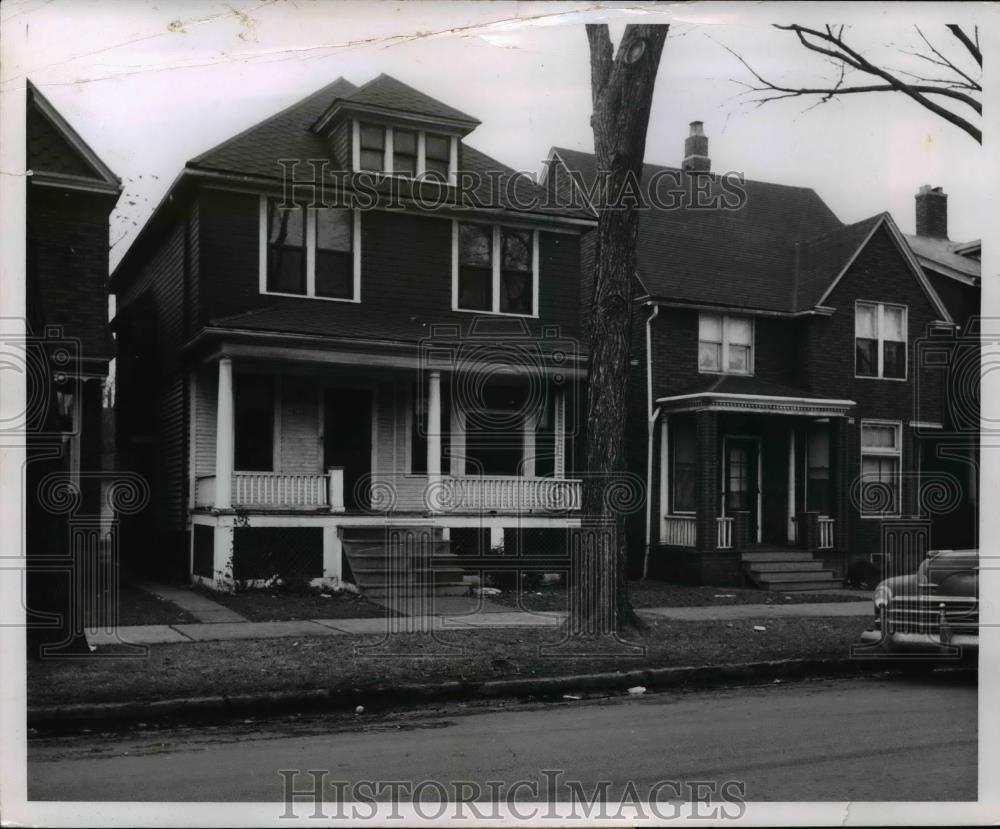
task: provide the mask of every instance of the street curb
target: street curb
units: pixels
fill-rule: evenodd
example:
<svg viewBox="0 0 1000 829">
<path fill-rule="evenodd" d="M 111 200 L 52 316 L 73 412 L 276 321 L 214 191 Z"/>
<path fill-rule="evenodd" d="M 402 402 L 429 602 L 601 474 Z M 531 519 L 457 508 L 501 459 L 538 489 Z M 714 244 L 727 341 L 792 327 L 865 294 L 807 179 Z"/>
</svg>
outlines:
<svg viewBox="0 0 1000 829">
<path fill-rule="evenodd" d="M 812 677 L 855 675 L 874 670 L 884 670 L 885 666 L 843 658 L 834 659 L 782 660 L 709 666 L 651 668 L 617 672 L 474 682 L 450 681 L 440 683 L 385 685 L 271 692 L 228 696 L 207 696 L 145 702 L 109 703 L 30 707 L 26 715 L 29 727 L 47 730 L 66 730 L 164 720 L 200 719 L 293 710 L 352 710 L 359 704 L 371 709 L 394 704 L 407 705 L 440 701 L 489 699 L 519 697 L 550 698 L 577 691 L 616 691 L 638 686 L 654 691 L 676 688 L 704 688 L 725 685 L 755 684 Z"/>
</svg>

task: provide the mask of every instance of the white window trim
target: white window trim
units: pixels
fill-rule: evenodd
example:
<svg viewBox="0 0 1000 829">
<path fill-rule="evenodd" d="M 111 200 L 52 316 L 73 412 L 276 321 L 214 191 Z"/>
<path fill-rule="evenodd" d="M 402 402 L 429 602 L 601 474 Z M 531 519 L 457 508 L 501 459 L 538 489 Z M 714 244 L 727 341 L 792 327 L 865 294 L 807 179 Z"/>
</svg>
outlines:
<svg viewBox="0 0 1000 829">
<path fill-rule="evenodd" d="M 511 224 L 495 224 L 471 221 L 465 223 L 485 225 L 492 228 L 491 265 L 492 278 L 491 291 L 491 310 L 480 310 L 461 308 L 458 303 L 459 293 L 459 220 L 455 219 L 452 223 L 452 310 L 461 313 L 538 319 L 539 313 L 539 230 Z M 500 312 L 501 256 L 501 228 L 528 230 L 532 233 L 532 312 L 527 314 Z"/>
<path fill-rule="evenodd" d="M 306 293 L 302 294 L 267 290 L 268 213 L 267 208 L 268 196 L 261 195 L 259 205 L 259 292 L 263 295 L 359 304 L 361 300 L 361 211 L 355 209 L 352 214 L 353 298 L 315 296 L 316 216 L 315 209 L 301 208 L 306 210 Z"/>
<path fill-rule="evenodd" d="M 903 490 L 903 440 L 902 421 L 897 421 L 873 419 L 864 419 L 860 421 L 858 436 L 860 457 L 859 462 L 859 476 L 863 476 L 863 461 L 866 456 L 889 457 L 898 459 L 897 478 L 896 484 L 897 488 L 896 512 L 867 513 L 859 506 L 858 511 L 859 517 L 863 520 L 881 519 L 894 517 L 898 517 L 902 514 Z M 866 448 L 863 443 L 863 434 L 865 426 L 892 426 L 896 431 L 896 447 L 892 449 L 879 447 Z"/>
<path fill-rule="evenodd" d="M 855 353 L 854 357 L 855 365 L 855 378 L 863 380 L 884 380 L 898 382 L 904 382 L 908 381 L 909 360 L 908 315 L 908 306 L 903 304 L 881 302 L 869 300 L 855 300 Z M 856 326 L 858 307 L 862 305 L 876 307 L 877 345 L 877 375 L 858 375 L 857 370 L 857 352 L 856 343 L 857 339 Z M 884 328 L 884 311 L 886 307 L 898 308 L 903 310 L 904 354 L 904 376 L 899 378 L 893 377 L 884 377 L 884 352 L 883 343 L 887 341 L 882 336 Z"/>
<path fill-rule="evenodd" d="M 721 375 L 747 376 L 752 377 L 755 372 L 755 351 L 756 329 L 754 317 L 748 317 L 703 311 L 699 313 L 699 331 L 698 340 L 699 346 L 702 341 L 700 337 L 700 320 L 703 315 L 707 315 L 720 317 L 722 321 L 721 364 L 721 370 L 703 369 L 700 365 L 700 359 L 698 367 L 699 373 Z M 751 339 L 748 363 L 748 371 L 733 371 L 728 368 L 729 356 L 728 351 L 729 341 L 726 322 L 731 319 L 747 320 L 751 328 Z"/>
<path fill-rule="evenodd" d="M 416 176 L 394 172 L 394 126 L 372 123 L 371 126 L 382 126 L 385 131 L 383 171 L 364 170 L 361 165 L 360 130 L 363 121 L 354 118 L 352 122 L 352 168 L 355 173 L 365 172 L 372 173 L 385 177 L 393 176 L 406 179 L 418 178 L 426 173 L 426 137 L 428 133 L 449 139 L 449 157 L 448 184 L 453 187 L 456 183 L 458 160 L 458 136 L 440 131 L 406 127 L 400 127 L 417 134 L 417 149 Z M 441 183 L 436 178 L 434 183 Z"/>
</svg>

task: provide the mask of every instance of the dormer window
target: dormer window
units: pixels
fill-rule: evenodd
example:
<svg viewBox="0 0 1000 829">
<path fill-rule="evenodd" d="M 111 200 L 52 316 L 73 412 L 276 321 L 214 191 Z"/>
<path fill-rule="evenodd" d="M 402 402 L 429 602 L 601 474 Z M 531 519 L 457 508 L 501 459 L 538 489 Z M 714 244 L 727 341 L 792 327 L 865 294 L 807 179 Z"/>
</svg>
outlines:
<svg viewBox="0 0 1000 829">
<path fill-rule="evenodd" d="M 419 177 L 445 182 L 449 181 L 457 166 L 458 137 L 409 128 L 370 124 L 354 121 L 354 170 L 360 172 L 371 172 L 410 178 Z"/>
<path fill-rule="evenodd" d="M 360 157 L 359 162 L 359 169 L 374 172 L 382 172 L 385 167 L 385 143 L 386 133 L 385 128 L 381 126 L 361 125 L 359 132 Z"/>
<path fill-rule="evenodd" d="M 393 159 L 392 174 L 411 177 L 416 175 L 418 158 L 417 145 L 417 132 L 397 128 L 393 130 Z"/>
<path fill-rule="evenodd" d="M 717 373 L 753 375 L 753 350 L 754 330 L 753 321 L 747 318 L 717 314 L 701 313 L 699 319 L 698 367 L 700 373 Z"/>
</svg>

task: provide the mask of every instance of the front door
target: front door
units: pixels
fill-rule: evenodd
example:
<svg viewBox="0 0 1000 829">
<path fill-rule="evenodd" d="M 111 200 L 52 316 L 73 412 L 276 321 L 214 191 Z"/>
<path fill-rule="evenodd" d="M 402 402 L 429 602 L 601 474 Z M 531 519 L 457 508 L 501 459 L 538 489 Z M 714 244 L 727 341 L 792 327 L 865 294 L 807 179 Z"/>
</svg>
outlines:
<svg viewBox="0 0 1000 829">
<path fill-rule="evenodd" d="M 324 397 L 324 470 L 333 467 L 344 467 L 344 493 L 345 507 L 349 510 L 365 509 L 369 506 L 372 441 L 372 424 L 373 398 L 371 390 L 357 389 L 331 388 L 326 390 Z"/>
<path fill-rule="evenodd" d="M 760 495 L 758 481 L 759 445 L 756 440 L 743 438 L 725 438 L 724 474 L 724 515 L 731 517 L 739 512 L 746 514 L 747 526 L 747 536 L 752 543 L 758 541 L 758 508 Z"/>
</svg>

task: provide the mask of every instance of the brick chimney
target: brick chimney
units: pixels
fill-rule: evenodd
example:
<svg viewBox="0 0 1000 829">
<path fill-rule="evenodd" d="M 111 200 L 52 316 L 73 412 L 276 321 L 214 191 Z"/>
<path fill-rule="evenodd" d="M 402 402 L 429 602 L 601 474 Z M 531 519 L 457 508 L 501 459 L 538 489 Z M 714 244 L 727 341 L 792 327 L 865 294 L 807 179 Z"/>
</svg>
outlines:
<svg viewBox="0 0 1000 829">
<path fill-rule="evenodd" d="M 708 139 L 703 130 L 703 121 L 692 121 L 690 125 L 690 134 L 685 140 L 682 170 L 689 172 L 710 172 L 710 159 L 708 155 Z"/>
<path fill-rule="evenodd" d="M 917 235 L 947 240 L 947 196 L 941 187 L 933 187 L 929 185 L 922 185 L 915 197 L 916 207 L 916 229 Z"/>
</svg>

